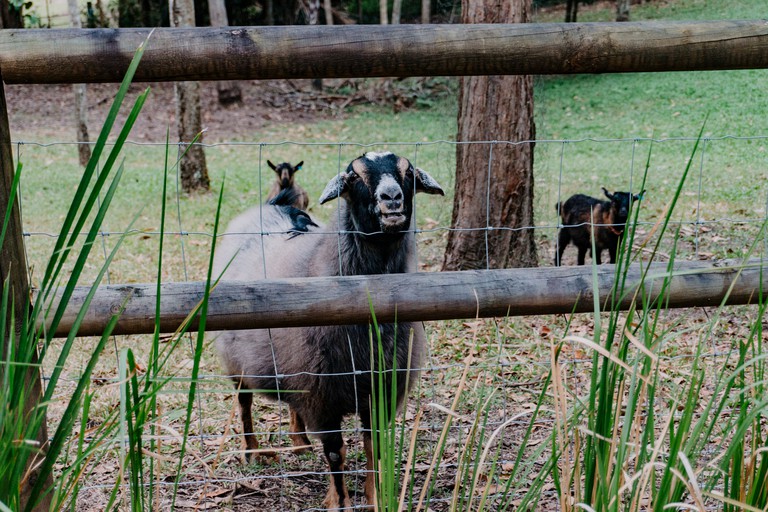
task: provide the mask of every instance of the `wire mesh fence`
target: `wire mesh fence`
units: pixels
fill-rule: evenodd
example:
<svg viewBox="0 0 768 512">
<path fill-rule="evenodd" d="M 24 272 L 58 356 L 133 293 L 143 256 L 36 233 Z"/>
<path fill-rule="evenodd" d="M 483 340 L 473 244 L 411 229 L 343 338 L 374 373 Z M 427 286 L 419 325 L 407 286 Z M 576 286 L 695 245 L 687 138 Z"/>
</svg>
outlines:
<svg viewBox="0 0 768 512">
<path fill-rule="evenodd" d="M 552 364 L 551 343 L 567 332 L 589 337 L 595 318 L 577 316 L 572 319 L 551 316 L 485 320 L 469 319 L 427 324 L 428 353 L 419 378 L 396 421 L 400 457 L 410 463 L 399 468 L 398 474 L 411 473 L 406 495 L 411 509 L 442 510 L 478 508 L 486 489 L 485 510 L 516 506 L 524 493 L 517 468 L 521 458 L 528 461 L 526 477 L 546 466 L 545 447 L 557 420 L 551 410 L 538 411 L 537 400 L 548 391 L 547 376 Z M 714 259 L 758 256 L 767 248 L 759 235 L 768 218 L 768 183 L 765 179 L 765 136 L 706 135 L 695 154 L 691 152 L 697 138 L 540 140 L 523 142 L 535 144 L 534 205 L 536 225 L 513 228 L 535 230 L 540 266 L 552 266 L 562 221 L 555 206 L 578 192 L 599 198 L 602 186 L 611 191 L 645 192 L 639 203 L 637 238 L 662 237 L 656 259 Z M 223 375 L 212 345 L 214 333 L 206 338 L 183 461 L 179 464 L 185 410 L 194 358 L 194 336 L 187 336 L 170 355 L 161 377 L 162 386 L 153 433 L 143 438 L 145 452 L 158 463 L 155 473 L 143 485 L 152 489 L 151 508 L 167 508 L 172 500 L 182 509 L 324 510 L 323 498 L 329 477 L 328 466 L 318 445 L 311 454 L 295 454 L 289 435 L 288 407 L 263 400 L 254 401 L 254 435 L 261 446 L 279 453 L 277 460 L 243 464 L 242 439 L 232 376 Z M 275 178 L 265 161 L 306 162 L 295 180 L 310 193 L 309 214 L 323 224 L 338 213 L 337 204 L 318 205 L 317 199 L 328 181 L 364 151 L 393 151 L 430 173 L 444 188 L 447 198 L 416 195 L 415 210 L 419 271 L 439 271 L 454 200 L 456 141 L 373 143 L 229 142 L 204 146 L 214 188 L 224 187 L 223 222 L 262 201 Z M 108 283 L 204 280 L 213 244 L 217 194 L 184 194 L 172 167 L 168 196 L 162 197 L 166 144 L 130 143 L 125 155 L 125 176 L 118 196 L 103 224 L 98 242 L 104 259 L 120 236 L 125 240 L 107 275 Z M 59 219 L 78 179 L 76 144 L 15 142 L 16 159 L 25 165 L 19 194 L 32 284 L 55 242 Z M 111 420 L 124 399 L 118 369 L 126 348 L 136 352 L 135 372 L 147 373 L 150 342 L 147 336 L 119 336 L 102 357 L 90 384 L 93 394 L 86 427 Z M 101 510 L 117 482 L 124 508 L 133 499 L 122 456 L 128 439 L 119 435 L 101 442 L 103 453 L 79 484 L 78 510 Z M 349 416 L 341 430 L 348 447 L 346 474 L 355 505 L 362 508 L 366 470 L 360 418 Z M 592 360 L 576 343 L 564 348 L 573 386 L 584 386 Z M 666 233 L 653 229 L 665 214 L 691 156 L 691 168 Z M 664 353 L 670 364 L 693 357 L 695 340 L 683 339 Z M 86 361 L 73 357 L 64 369 L 73 384 Z M 162 267 L 158 260 L 162 202 L 167 203 Z M 713 342 L 707 354 L 715 360 L 729 352 L 728 340 Z M 543 486 L 542 503 L 558 508 L 554 486 Z M 95 260 L 82 279 L 88 285 L 101 264 Z M 87 355 L 96 340 L 81 339 L 78 348 Z M 575 248 L 569 248 L 562 263 L 575 265 Z M 501 141 L 485 141 L 489 160 Z M 487 232 L 511 227 L 483 225 L 470 228 Z M 734 318 L 724 331 L 748 328 Z M 52 402 L 48 421 L 56 422 L 58 404 Z M 688 313 L 690 318 L 706 318 L 706 309 Z M 638 243 L 639 259 L 651 257 Z M 69 389 L 65 384 L 58 392 L 62 402 Z M 478 173 L 487 168 L 489 161 L 477 163 Z M 481 461 L 476 474 L 468 461 Z M 481 453 L 485 446 L 492 448 L 493 456 Z"/>
</svg>

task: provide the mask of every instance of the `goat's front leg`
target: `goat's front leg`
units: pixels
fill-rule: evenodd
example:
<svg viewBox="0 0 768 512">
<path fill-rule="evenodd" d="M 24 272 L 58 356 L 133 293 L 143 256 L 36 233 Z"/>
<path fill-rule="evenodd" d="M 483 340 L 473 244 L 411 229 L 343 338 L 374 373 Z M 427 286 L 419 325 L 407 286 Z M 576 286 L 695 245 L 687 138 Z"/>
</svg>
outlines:
<svg viewBox="0 0 768 512">
<path fill-rule="evenodd" d="M 341 426 L 340 421 L 338 424 L 323 427 L 321 437 L 324 453 L 328 462 L 330 470 L 330 485 L 325 499 L 323 505 L 329 509 L 339 509 L 346 510 L 352 507 L 344 479 L 346 448 L 343 443 L 343 439 L 340 430 Z"/>
</svg>

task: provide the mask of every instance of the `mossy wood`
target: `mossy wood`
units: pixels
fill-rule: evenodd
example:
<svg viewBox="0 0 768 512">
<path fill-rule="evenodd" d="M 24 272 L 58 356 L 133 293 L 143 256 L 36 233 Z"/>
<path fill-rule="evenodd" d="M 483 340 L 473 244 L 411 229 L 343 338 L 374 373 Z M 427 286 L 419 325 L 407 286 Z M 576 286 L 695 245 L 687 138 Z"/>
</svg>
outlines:
<svg viewBox="0 0 768 512">
<path fill-rule="evenodd" d="M 223 80 L 240 79 L 490 75 L 595 73 L 768 68 L 768 23 L 763 20 L 690 21 L 654 21 L 615 23 L 431 25 L 297 26 L 197 28 L 160 28 L 155 30 L 136 76 L 137 81 Z M 0 61 L 7 83 L 49 83 L 120 82 L 136 48 L 147 38 L 150 29 L 76 29 L 0 30 Z"/>
<path fill-rule="evenodd" d="M 431 320 L 593 312 L 592 266 L 572 266 L 552 268 L 490 270 L 339 277 L 302 278 L 248 282 L 220 282 L 210 296 L 206 325 L 208 330 L 287 327 L 365 323 L 370 321 L 369 296 L 379 322 Z M 718 267 L 708 263 L 686 262 L 677 264 L 663 307 L 675 308 L 719 305 L 725 296 L 729 305 L 757 303 L 760 289 L 768 290 L 768 261 L 757 261 L 743 267 Z M 127 284 L 100 287 L 80 330 L 79 335 L 100 335 L 106 321 L 126 301 L 126 308 L 114 332 L 128 334 L 153 333 L 156 292 L 156 284 Z M 174 332 L 203 297 L 203 282 L 163 284 L 160 327 L 163 332 Z M 602 265 L 596 269 L 600 302 L 610 309 L 610 291 L 614 281 L 615 265 Z M 655 264 L 644 281 L 645 293 L 658 298 L 666 272 L 665 264 Z M 641 280 L 641 267 L 633 264 L 628 271 L 625 288 L 628 292 L 620 302 L 619 309 L 627 309 Z M 88 290 L 83 287 L 75 292 L 57 333 L 62 336 L 71 324 Z"/>
</svg>

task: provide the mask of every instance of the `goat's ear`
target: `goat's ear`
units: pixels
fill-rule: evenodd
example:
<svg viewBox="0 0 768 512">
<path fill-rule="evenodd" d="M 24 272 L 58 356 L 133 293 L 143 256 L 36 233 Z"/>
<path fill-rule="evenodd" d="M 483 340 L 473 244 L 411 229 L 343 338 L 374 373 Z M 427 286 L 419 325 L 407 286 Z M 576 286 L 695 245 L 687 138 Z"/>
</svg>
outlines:
<svg viewBox="0 0 768 512">
<path fill-rule="evenodd" d="M 267 160 L 267 163 L 269 167 L 273 170 L 276 170 L 276 166 L 269 160 Z"/>
<path fill-rule="evenodd" d="M 635 201 L 643 199 L 643 198 L 646 191 L 645 189 L 638 194 L 636 194 L 633 196 L 633 200 Z"/>
<path fill-rule="evenodd" d="M 612 200 L 614 199 L 614 195 L 609 192 L 605 187 L 601 187 L 606 197 L 607 197 Z"/>
<path fill-rule="evenodd" d="M 301 161 L 295 166 L 294 170 L 297 171 L 301 169 L 304 163 L 305 162 Z"/>
<path fill-rule="evenodd" d="M 338 174 L 327 184 L 319 200 L 319 204 L 323 204 L 331 200 L 341 196 L 347 187 L 346 174 Z"/>
<path fill-rule="evenodd" d="M 427 172 L 419 168 L 415 168 L 416 186 L 416 192 L 424 192 L 429 194 L 444 195 L 444 191 L 436 180 L 430 176 Z"/>
</svg>

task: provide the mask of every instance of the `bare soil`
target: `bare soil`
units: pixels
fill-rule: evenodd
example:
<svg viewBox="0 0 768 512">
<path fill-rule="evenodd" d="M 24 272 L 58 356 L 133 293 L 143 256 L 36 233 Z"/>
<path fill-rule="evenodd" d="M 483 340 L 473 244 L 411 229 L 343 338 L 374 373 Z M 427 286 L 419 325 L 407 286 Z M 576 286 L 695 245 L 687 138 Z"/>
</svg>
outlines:
<svg viewBox="0 0 768 512">
<path fill-rule="evenodd" d="M 325 81 L 325 91 L 316 91 L 308 80 L 272 80 L 268 81 L 236 81 L 242 92 L 242 102 L 224 106 L 218 102 L 218 82 L 201 82 L 201 115 L 208 142 L 251 138 L 267 125 L 276 122 L 309 122 L 327 117 L 343 115 L 343 106 L 365 100 L 363 96 L 337 94 L 333 92 L 343 81 Z M 71 85 L 6 85 L 6 96 L 13 139 L 34 132 L 36 139 L 48 138 L 60 141 L 75 141 L 74 91 Z M 137 83 L 130 86 L 129 97 L 134 97 L 149 87 L 150 95 L 131 137 L 141 141 L 165 141 L 166 133 L 170 126 L 172 140 L 175 120 L 175 103 L 172 83 L 159 83 L 145 84 Z M 119 84 L 89 84 L 87 88 L 88 124 L 94 131 L 106 117 Z M 98 133 L 91 133 L 90 138 L 95 139 Z"/>
</svg>

